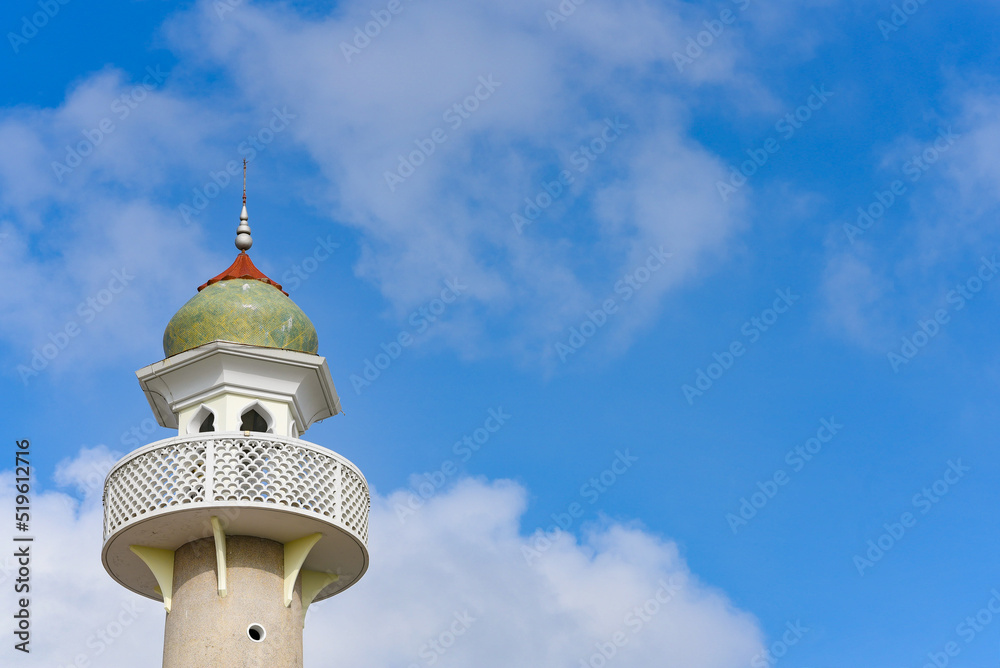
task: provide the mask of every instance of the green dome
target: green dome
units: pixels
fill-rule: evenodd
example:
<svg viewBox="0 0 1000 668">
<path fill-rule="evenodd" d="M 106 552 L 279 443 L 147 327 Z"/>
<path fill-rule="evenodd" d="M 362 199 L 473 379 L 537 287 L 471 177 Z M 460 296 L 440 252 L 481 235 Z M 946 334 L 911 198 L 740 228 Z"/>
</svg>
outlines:
<svg viewBox="0 0 1000 668">
<path fill-rule="evenodd" d="M 235 278 L 216 282 L 205 287 L 187 302 L 171 319 L 164 333 L 163 342 L 164 354 L 169 357 L 212 341 L 220 340 L 266 347 L 292 350 L 315 354 L 319 350 L 316 330 L 306 314 L 278 287 L 253 278 Z"/>
</svg>

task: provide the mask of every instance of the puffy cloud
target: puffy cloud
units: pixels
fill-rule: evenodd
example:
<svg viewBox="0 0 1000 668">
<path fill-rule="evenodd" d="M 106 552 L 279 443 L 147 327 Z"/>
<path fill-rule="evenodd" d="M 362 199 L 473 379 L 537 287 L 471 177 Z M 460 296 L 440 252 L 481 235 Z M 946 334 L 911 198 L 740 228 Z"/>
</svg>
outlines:
<svg viewBox="0 0 1000 668">
<path fill-rule="evenodd" d="M 17 658 L 16 662 L 29 666 L 53 666 L 64 667 L 152 665 L 158 663 L 162 639 L 163 609 L 161 604 L 138 597 L 118 586 L 104 573 L 101 563 L 103 478 L 110 466 L 113 455 L 103 446 L 82 449 L 77 457 L 61 462 L 56 472 L 58 481 L 83 493 L 80 498 L 55 490 L 42 490 L 37 479 L 32 484 L 30 532 L 32 536 L 29 591 L 21 593 L 30 600 L 32 631 L 30 653 Z M 7 594 L 0 601 L 0 608 L 5 619 L 12 620 L 16 603 L 13 590 L 19 567 L 10 550 L 5 550 L 0 562 L 0 585 Z M 2 471 L 0 475 L 0 505 L 13 509 L 16 496 L 14 471 Z"/>
<path fill-rule="evenodd" d="M 588 3 L 551 27 L 544 7 L 532 2 L 408 4 L 372 37 L 355 38 L 373 19 L 366 6 L 348 5 L 329 17 L 306 17 L 276 8 L 242 6 L 218 21 L 209 4 L 170 23 L 169 33 L 186 58 L 197 57 L 227 72 L 247 101 L 261 108 L 287 105 L 297 116 L 289 131 L 327 178 L 324 195 L 334 219 L 362 230 L 364 247 L 357 271 L 379 285 L 399 317 L 438 292 L 443 278 L 456 275 L 470 285 L 470 306 L 455 315 L 468 321 L 450 331 L 458 342 L 485 317 L 514 332 L 504 344 L 538 357 L 557 335 L 610 293 L 616 281 L 646 256 L 651 245 L 677 248 L 671 268 L 658 274 L 645 292 L 646 305 L 613 322 L 612 329 L 629 331 L 649 320 L 662 293 L 712 265 L 708 259 L 721 252 L 742 221 L 742 196 L 723 203 L 713 185 L 726 171 L 720 160 L 689 136 L 689 105 L 696 97 L 699 83 L 677 72 L 672 54 L 704 26 L 685 4 L 632 1 L 609 8 Z M 716 82 L 733 83 L 734 45 L 720 40 L 702 58 L 723 57 Z M 742 100 L 752 108 L 757 96 L 748 93 Z"/>
<path fill-rule="evenodd" d="M 15 365 L 23 364 L 71 322 L 83 326 L 82 341 L 48 365 L 57 368 L 122 354 L 156 337 L 164 315 L 150 308 L 149 294 L 179 302 L 192 288 L 176 276 L 213 274 L 225 260 L 202 247 L 199 215 L 180 216 L 178 206 L 191 203 L 191 187 L 252 148 L 232 139 L 266 131 L 273 113 L 282 116 L 280 176 L 303 203 L 360 232 L 358 274 L 378 285 L 399 320 L 440 292 L 443 280 L 456 277 L 470 286 L 467 295 L 434 332 L 465 352 L 511 352 L 524 359 L 552 358 L 554 342 L 611 293 L 617 280 L 635 270 L 654 246 L 674 251 L 668 267 L 654 275 L 638 299 L 608 324 L 601 345 L 619 349 L 658 314 L 663 295 L 713 268 L 743 224 L 745 191 L 723 202 L 713 184 L 725 177 L 726 165 L 692 136 L 692 111 L 702 100 L 718 101 L 717 86 L 738 88 L 741 112 L 774 104 L 750 74 L 737 69 L 744 51 L 729 33 L 703 49 L 693 65 L 679 73 L 673 55 L 713 17 L 682 2 L 656 3 L 634 0 L 611 7 L 588 3 L 555 22 L 534 2 L 405 4 L 373 37 L 355 38 L 373 19 L 369 7 L 351 3 L 326 16 L 277 5 L 227 5 L 206 1 L 171 17 L 164 30 L 179 62 L 168 72 L 155 63 L 131 78 L 111 67 L 82 78 L 56 108 L 22 107 L 0 111 L 0 137 L 9 153 L 0 170 L 0 227 L 8 236 L 0 246 L 0 278 L 17 278 L 22 290 L 0 296 L 0 308 L 13 315 L 0 326 L 0 337 L 13 344 Z M 135 268 L 136 282 L 91 322 L 81 322 L 80 305 L 98 294 L 120 267 Z M 204 77 L 220 84 L 194 90 L 189 83 Z M 74 352 L 98 348 L 101 356 Z"/>
<path fill-rule="evenodd" d="M 823 314 L 828 326 L 860 347 L 882 353 L 892 338 L 891 324 L 885 317 L 886 302 L 893 289 L 892 283 L 872 268 L 869 262 L 852 253 L 841 253 L 829 260 L 822 280 Z"/>
<path fill-rule="evenodd" d="M 9 141 L 15 156 L 0 166 L 0 228 L 5 236 L 0 243 L 0 278 L 18 287 L 0 294 L 0 308 L 10 316 L 0 323 L 0 337 L 12 344 L 8 369 L 21 379 L 32 383 L 38 375 L 76 364 L 84 368 L 155 343 L 164 325 L 153 295 L 181 303 L 194 286 L 177 281 L 177 275 L 206 275 L 225 261 L 202 250 L 199 227 L 185 225 L 174 206 L 161 204 L 160 194 L 169 176 L 175 178 L 189 154 L 175 149 L 189 142 L 199 145 L 214 127 L 213 115 L 196 104 L 167 94 L 162 71 L 129 82 L 120 71 L 106 70 L 84 79 L 57 109 L 22 108 L 0 112 L 0 140 Z"/>
<path fill-rule="evenodd" d="M 828 253 L 821 286 L 824 302 L 823 316 L 831 329 L 853 343 L 874 352 L 884 352 L 914 328 L 916 321 L 928 319 L 940 308 L 951 310 L 947 292 L 976 274 L 983 259 L 994 257 L 1000 238 L 992 222 L 1000 209 L 1000 197 L 995 186 L 1000 170 L 991 158 L 1000 147 L 1000 98 L 962 84 L 953 93 L 954 112 L 949 118 L 930 114 L 925 126 L 890 140 L 881 150 L 877 163 L 884 173 L 878 188 L 833 227 L 827 245 Z"/>
<path fill-rule="evenodd" d="M 616 666 L 684 665 L 693 668 L 744 667 L 764 646 L 755 618 L 734 608 L 724 594 L 700 582 L 689 570 L 674 545 L 640 528 L 604 520 L 585 530 L 581 539 L 567 532 L 524 534 L 521 520 L 526 508 L 526 490 L 512 482 L 465 479 L 429 500 L 418 511 L 401 519 L 397 506 L 406 502 L 404 490 L 373 498 L 370 547 L 373 564 L 363 580 L 347 592 L 311 607 L 305 629 L 306 665 L 325 665 L 332 659 L 355 666 L 508 666 L 513 665 L 580 666 L 581 662 L 603 665 L 597 654 L 614 652 Z M 33 496 L 32 653 L 21 658 L 22 665 L 120 667 L 157 664 L 162 646 L 163 606 L 124 591 L 101 568 L 101 489 L 90 482 L 96 474 L 102 477 L 113 455 L 100 447 L 82 450 L 77 457 L 59 464 L 56 480 L 83 492 L 81 500 L 59 491 L 37 489 Z M 12 471 L 0 474 L 0 505 L 11 508 L 14 496 Z M 16 576 L 10 560 L 0 562 L 0 584 L 6 588 Z M 11 597 L 3 597 L 4 615 L 12 605 Z"/>
</svg>

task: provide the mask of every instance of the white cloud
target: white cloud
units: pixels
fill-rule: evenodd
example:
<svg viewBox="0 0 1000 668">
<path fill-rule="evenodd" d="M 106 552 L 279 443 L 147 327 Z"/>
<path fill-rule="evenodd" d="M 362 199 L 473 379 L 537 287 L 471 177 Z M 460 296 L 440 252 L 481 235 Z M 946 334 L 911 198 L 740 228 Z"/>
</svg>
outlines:
<svg viewBox="0 0 1000 668">
<path fill-rule="evenodd" d="M 711 271 L 711 258 L 723 250 L 742 220 L 742 198 L 724 204 L 713 187 L 726 168 L 713 154 L 688 137 L 688 107 L 699 83 L 678 75 L 671 54 L 704 26 L 682 3 L 655 4 L 637 1 L 609 7 L 587 3 L 551 30 L 542 6 L 530 2 L 409 4 L 348 62 L 342 48 L 370 18 L 367 6 L 349 5 L 332 17 L 307 19 L 282 9 L 242 6 L 219 22 L 209 4 L 170 23 L 169 33 L 186 58 L 198 57 L 227 72 L 248 102 L 262 108 L 286 105 L 298 115 L 290 131 L 330 182 L 326 196 L 335 219 L 363 230 L 366 245 L 357 272 L 377 283 L 399 317 L 438 292 L 443 277 L 458 276 L 471 285 L 466 327 L 453 327 L 455 341 L 476 328 L 482 315 L 514 325 L 509 348 L 537 352 L 606 296 L 614 282 L 655 244 L 679 248 L 672 265 L 645 294 L 646 304 L 614 322 L 611 329 L 632 331 L 656 313 L 657 298 L 700 271 Z M 575 181 L 520 236 L 509 219 L 562 170 L 571 171 Z M 447 139 L 392 191 L 384 178 L 439 127 Z M 591 160 L 573 161 L 573 154 L 600 136 L 606 119 L 619 117 L 630 127 Z M 473 94 L 482 78 L 500 83 L 460 124 L 446 116 L 448 108 Z M 717 82 L 733 83 L 734 46 L 722 40 L 711 49 L 729 65 L 718 65 Z M 741 103 L 753 107 L 757 97 L 744 93 Z"/>
<path fill-rule="evenodd" d="M 892 283 L 871 267 L 868 261 L 851 252 L 842 252 L 829 259 L 822 281 L 823 314 L 830 329 L 844 336 L 857 346 L 882 353 L 892 338 L 892 322 L 886 315 L 891 306 Z"/>
<path fill-rule="evenodd" d="M 75 457 L 65 458 L 57 463 L 54 475 L 54 480 L 59 487 L 75 487 L 78 497 L 86 498 L 101 494 L 106 475 L 121 456 L 121 453 L 109 450 L 105 445 L 99 445 L 93 448 L 83 447 Z"/>
<path fill-rule="evenodd" d="M 165 324 L 160 303 L 181 303 L 193 286 L 177 276 L 209 277 L 225 266 L 224 249 L 204 249 L 199 223 L 187 227 L 176 210 L 209 173 L 237 157 L 239 139 L 262 127 L 275 107 L 293 117 L 281 137 L 284 186 L 334 221 L 361 230 L 357 274 L 379 285 L 393 317 L 401 320 L 440 291 L 443 279 L 458 277 L 471 288 L 434 334 L 467 354 L 503 352 L 531 362 L 553 357 L 553 345 L 655 246 L 673 250 L 673 261 L 623 313 L 609 321 L 598 347 L 620 351 L 659 314 L 663 295 L 714 269 L 743 225 L 745 192 L 722 203 L 713 185 L 728 167 L 691 136 L 691 113 L 705 94 L 716 104 L 719 86 L 738 90 L 740 114 L 774 105 L 765 90 L 745 70 L 746 55 L 736 34 L 755 25 L 742 21 L 704 51 L 690 77 L 677 71 L 672 55 L 712 17 L 681 2 L 586 3 L 553 30 L 545 16 L 546 6 L 531 2 L 410 4 L 348 63 L 341 46 L 371 19 L 370 6 L 351 2 L 329 16 L 299 14 L 288 6 L 242 3 L 219 19 L 215 2 L 206 1 L 169 19 L 163 31 L 179 62 L 170 72 L 154 63 L 131 79 L 113 67 L 82 77 L 56 108 L 21 107 L 0 111 L 0 135 L 9 155 L 0 168 L 0 226 L 10 235 L 0 247 L 0 275 L 20 288 L 0 295 L 0 309 L 12 315 L 0 324 L 0 337 L 13 345 L 9 368 L 25 363 L 69 322 L 79 320 L 79 305 L 106 287 L 112 270 L 135 267 L 136 280 L 100 317 L 84 324 L 82 335 L 45 370 L 90 366 L 141 348 L 148 351 Z M 521 235 L 510 220 L 564 168 L 574 180 Z M 438 128 L 448 137 L 392 193 L 384 177 Z M 444 114 L 479 89 L 478 108 L 461 116 Z M 629 125 L 617 138 L 602 147 L 606 118 Z M 592 160 L 579 158 L 592 142 L 601 147 Z M 211 88 L 190 85 L 205 78 L 220 82 Z M 81 162 L 69 157 L 83 142 Z"/>
<path fill-rule="evenodd" d="M 825 302 L 823 315 L 830 328 L 855 344 L 875 352 L 885 352 L 938 308 L 949 308 L 945 295 L 977 270 L 983 256 L 992 258 L 1000 244 L 995 219 L 1000 210 L 1000 198 L 996 186 L 1000 171 L 993 157 L 1000 148 L 1000 97 L 961 84 L 953 94 L 955 113 L 949 118 L 930 113 L 924 127 L 893 139 L 880 152 L 878 163 L 883 175 L 875 192 L 859 203 L 831 231 L 828 243 L 829 252 L 821 286 Z M 861 209 L 878 214 L 865 220 Z M 892 183 L 898 181 L 896 193 L 888 191 Z"/>
<path fill-rule="evenodd" d="M 994 222 L 1000 206 L 1000 193 L 996 185 L 1000 180 L 1000 168 L 995 157 L 1000 149 L 1000 96 L 992 93 L 994 86 L 991 82 L 987 93 L 980 89 L 966 90 L 958 96 L 957 105 L 960 109 L 954 118 L 940 120 L 936 126 L 946 133 L 950 130 L 957 138 L 954 144 L 931 169 L 930 175 L 934 177 L 941 173 L 941 179 L 935 178 L 931 195 L 937 206 L 932 211 L 941 211 L 939 215 L 925 218 L 921 243 L 928 265 L 961 253 L 970 246 L 982 248 L 986 244 L 996 244 L 1000 235 Z M 936 138 L 932 130 L 919 148 L 929 147 Z"/>
<path fill-rule="evenodd" d="M 0 244 L 0 278 L 17 288 L 0 293 L 0 308 L 9 316 L 0 321 L 0 336 L 11 344 L 8 371 L 19 379 L 36 382 L 34 372 L 49 374 L 74 366 L 84 369 L 129 352 L 153 349 L 166 323 L 158 307 L 165 299 L 178 304 L 193 293 L 193 280 L 179 281 L 178 276 L 207 276 L 225 266 L 223 257 L 202 249 L 200 228 L 184 225 L 174 205 L 160 204 L 166 181 L 190 166 L 186 161 L 192 154 L 176 149 L 188 142 L 196 154 L 214 130 L 217 117 L 193 102 L 175 98 L 165 91 L 165 83 L 150 76 L 148 88 L 112 69 L 84 79 L 57 109 L 21 108 L 0 113 L 0 137 L 17 155 L 0 165 L 0 210 L 4 218 L 1 230 L 7 235 Z"/>
<path fill-rule="evenodd" d="M 395 509 L 404 491 L 373 499 L 370 571 L 357 586 L 310 609 L 305 631 L 306 665 L 323 666 L 332 660 L 361 668 L 395 666 L 439 666 L 577 666 L 617 637 L 628 640 L 617 651 L 616 666 L 682 665 L 691 668 L 743 667 L 764 647 L 756 619 L 734 608 L 724 594 L 698 581 L 678 553 L 677 546 L 636 527 L 606 521 L 585 531 L 581 541 L 566 532 L 553 536 L 550 548 L 536 536 L 521 536 L 527 491 L 512 482 L 466 480 L 430 499 L 416 514 L 401 522 Z M 104 573 L 100 563 L 101 525 L 100 490 L 87 483 L 93 471 L 105 466 L 110 454 L 101 447 L 82 450 L 77 458 L 60 464 L 58 481 L 86 490 L 82 503 L 58 491 L 35 491 L 33 505 L 32 617 L 34 632 L 31 655 L 18 659 L 21 666 L 68 666 L 81 655 L 97 667 L 156 665 L 162 652 L 162 605 L 127 593 Z M 12 473 L 0 474 L 0 506 L 12 507 Z M 451 622 L 465 614 L 468 630 L 451 642 Z M 0 583 L 6 589 L 11 580 L 10 563 L 0 562 Z M 541 554 L 526 560 L 523 548 L 540 548 Z M 12 597 L 4 596 L 2 613 L 7 619 Z M 452 646 L 441 654 L 431 641 Z"/>
<path fill-rule="evenodd" d="M 15 663 L 27 666 L 88 666 L 128 666 L 157 664 L 159 659 L 157 645 L 162 646 L 162 605 L 136 596 L 112 583 L 101 567 L 103 474 L 109 453 L 101 446 L 93 449 L 83 449 L 78 458 L 60 464 L 57 476 L 63 483 L 86 491 L 82 501 L 59 491 L 41 490 L 37 479 L 32 486 L 30 532 L 32 536 L 29 591 L 32 637 L 30 654 L 16 656 Z M 6 594 L 0 598 L 0 612 L 7 621 L 13 619 L 16 602 L 13 589 L 19 566 L 9 550 L 5 550 L 0 562 L 0 585 Z M 0 475 L 0 504 L 7 509 L 15 506 L 14 471 L 2 471 Z M 102 479 L 95 488 L 94 477 Z"/>
</svg>

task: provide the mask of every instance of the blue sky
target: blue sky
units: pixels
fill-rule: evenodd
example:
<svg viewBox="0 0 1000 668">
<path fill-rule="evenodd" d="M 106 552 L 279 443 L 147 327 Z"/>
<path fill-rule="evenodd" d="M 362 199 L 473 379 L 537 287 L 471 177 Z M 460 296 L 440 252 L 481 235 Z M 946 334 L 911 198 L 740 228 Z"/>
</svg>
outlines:
<svg viewBox="0 0 1000 668">
<path fill-rule="evenodd" d="M 313 427 L 304 437 L 353 459 L 376 489 L 371 570 L 363 583 L 312 613 L 337 623 L 375 623 L 387 605 L 400 607 L 400 639 L 351 638 L 351 651 L 382 666 L 429 665 L 418 650 L 433 633 L 411 617 L 473 606 L 485 620 L 440 665 L 482 661 L 580 666 L 662 579 L 681 574 L 693 584 L 675 611 L 658 617 L 609 663 L 633 666 L 923 666 L 954 642 L 950 666 L 988 666 L 1000 651 L 1000 628 L 988 607 L 1000 586 L 1000 461 L 994 453 L 1000 361 L 996 339 L 1000 126 L 995 3 L 813 1 L 414 3 L 310 3 L 5 3 L 0 168 L 0 333 L 6 442 L 30 438 L 53 541 L 80 552 L 94 583 L 82 589 L 50 571 L 81 603 L 45 604 L 50 620 L 73 620 L 97 596 L 126 600 L 99 568 L 100 494 L 85 484 L 86 470 L 170 433 L 154 424 L 133 371 L 162 358 L 161 331 L 196 287 L 231 263 L 241 194 L 225 165 L 248 157 L 252 259 L 312 317 L 347 414 Z M 111 651 L 86 650 L 94 665 L 130 665 L 126 648 L 156 656 L 162 618 L 152 612 Z M 407 569 L 375 546 L 423 560 L 453 548 L 455 563 L 434 571 L 423 589 L 396 589 Z M 449 461 L 459 465 L 408 520 L 397 510 Z M 37 639 L 43 659 L 69 665 L 82 637 Z M 511 416 L 476 452 L 455 445 L 484 425 L 492 409 Z M 403 331 L 417 338 L 377 374 L 364 369 Z M 780 659 L 760 659 L 790 625 L 807 628 Z M 494 543 L 489 569 L 454 526 Z M 447 281 L 462 288 L 456 303 L 427 318 Z M 561 534 L 550 531 L 575 502 L 584 509 Z M 495 580 L 524 583 L 517 596 L 493 592 Z M 523 555 L 549 538 L 556 544 L 536 563 Z M 328 642 L 306 627 L 307 656 Z M 356 35 L 380 16 L 390 16 L 368 41 Z M 522 649 L 495 650 L 516 632 Z M 31 368 L 35 352 L 66 344 Z M 599 482 L 617 459 L 630 465 Z M 0 496 L 11 498 L 7 461 Z M 525 629 L 509 625 L 532 609 Z"/>
</svg>

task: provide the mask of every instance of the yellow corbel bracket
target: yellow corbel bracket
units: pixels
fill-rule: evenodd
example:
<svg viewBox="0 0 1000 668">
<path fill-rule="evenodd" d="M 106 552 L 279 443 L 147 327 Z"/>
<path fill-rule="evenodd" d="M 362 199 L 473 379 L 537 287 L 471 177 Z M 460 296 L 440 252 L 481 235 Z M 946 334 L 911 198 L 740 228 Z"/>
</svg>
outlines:
<svg viewBox="0 0 1000 668">
<path fill-rule="evenodd" d="M 147 565 L 157 581 L 159 586 L 159 590 L 163 598 L 165 610 L 169 613 L 171 609 L 172 587 L 174 564 L 174 551 L 170 550 L 136 545 L 131 545 L 130 550 L 138 556 Z"/>
<path fill-rule="evenodd" d="M 220 597 L 225 597 L 227 594 L 226 571 L 226 538 L 218 517 L 212 515 L 211 521 L 214 537 L 217 566 L 218 592 Z"/>
<path fill-rule="evenodd" d="M 284 544 L 284 607 L 290 607 L 294 590 L 294 584 L 304 562 L 312 548 L 322 537 L 322 533 L 315 533 Z"/>
<path fill-rule="evenodd" d="M 302 584 L 302 606 L 304 614 L 311 603 L 320 592 L 330 584 L 339 580 L 339 575 L 331 573 L 327 573 L 308 570 L 301 570 Z"/>
</svg>

